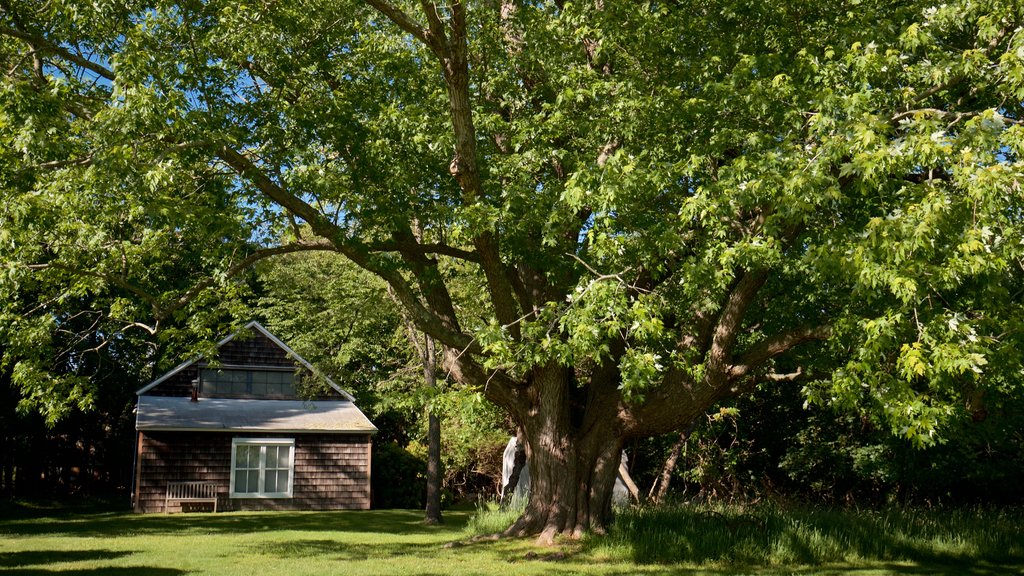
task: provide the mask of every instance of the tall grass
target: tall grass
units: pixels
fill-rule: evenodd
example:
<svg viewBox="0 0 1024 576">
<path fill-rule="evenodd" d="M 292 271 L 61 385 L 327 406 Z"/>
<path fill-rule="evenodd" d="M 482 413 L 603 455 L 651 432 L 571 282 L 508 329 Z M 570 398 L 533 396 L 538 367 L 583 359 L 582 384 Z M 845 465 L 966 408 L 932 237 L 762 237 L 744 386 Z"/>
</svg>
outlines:
<svg viewBox="0 0 1024 576">
<path fill-rule="evenodd" d="M 889 508 L 881 510 L 830 509 L 768 505 L 748 506 L 697 506 L 675 505 L 661 508 L 641 508 L 621 511 L 607 536 L 587 540 L 586 547 L 595 554 L 629 558 L 641 563 L 686 562 L 700 564 L 711 563 L 770 565 L 876 562 L 972 563 L 982 560 L 996 564 L 1024 560 L 1024 515 L 1019 510 L 973 509 L 928 510 L 916 508 Z"/>
<path fill-rule="evenodd" d="M 642 564 L 682 563 L 694 565 L 788 566 L 792 565 L 906 563 L 931 565 L 990 564 L 1018 564 L 1024 561 L 1024 511 L 1017 509 L 944 509 L 892 508 L 868 510 L 781 506 L 770 504 L 746 505 L 678 505 L 632 508 L 619 511 L 607 536 L 587 536 L 580 551 L 597 560 L 634 562 Z M 517 512 L 480 509 L 466 528 L 478 534 L 498 532 L 513 522 Z"/>
<path fill-rule="evenodd" d="M 499 533 L 510 527 L 523 511 L 525 507 L 525 501 L 515 506 L 501 508 L 496 502 L 487 502 L 480 504 L 467 523 L 465 530 L 468 535 L 473 536 L 491 535 Z"/>
</svg>

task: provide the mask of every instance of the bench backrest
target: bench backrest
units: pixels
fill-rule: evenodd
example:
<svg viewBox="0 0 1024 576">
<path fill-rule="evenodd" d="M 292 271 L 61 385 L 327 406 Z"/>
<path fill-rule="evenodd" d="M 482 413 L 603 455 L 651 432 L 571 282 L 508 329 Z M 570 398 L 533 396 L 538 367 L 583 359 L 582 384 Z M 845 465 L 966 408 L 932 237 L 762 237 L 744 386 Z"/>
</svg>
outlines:
<svg viewBox="0 0 1024 576">
<path fill-rule="evenodd" d="M 208 499 L 212 499 L 217 497 L 217 483 L 204 481 L 189 481 L 185 482 L 168 482 L 167 487 L 167 498 L 175 500 Z"/>
</svg>

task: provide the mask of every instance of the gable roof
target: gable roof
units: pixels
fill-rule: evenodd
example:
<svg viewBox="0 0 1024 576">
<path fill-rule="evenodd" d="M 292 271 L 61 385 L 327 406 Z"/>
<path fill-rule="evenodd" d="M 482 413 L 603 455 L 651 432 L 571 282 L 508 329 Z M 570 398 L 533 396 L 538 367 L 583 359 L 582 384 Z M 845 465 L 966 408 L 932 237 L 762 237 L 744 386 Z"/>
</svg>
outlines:
<svg viewBox="0 0 1024 576">
<path fill-rule="evenodd" d="M 141 396 L 138 401 L 136 428 L 140 430 L 159 431 L 230 431 L 261 432 L 320 432 L 370 434 L 376 433 L 377 429 L 353 403 L 347 400 L 305 401 L 211 398 L 204 398 L 196 402 L 184 397 Z"/>
<path fill-rule="evenodd" d="M 218 349 L 232 340 L 244 330 L 254 330 L 266 337 L 285 352 L 287 356 L 293 359 L 314 374 L 326 381 L 329 386 L 340 394 L 348 401 L 354 402 L 354 397 L 340 387 L 329 377 L 317 370 L 312 365 L 255 320 L 246 324 L 243 329 L 231 334 L 215 344 Z M 157 379 L 136 391 L 139 396 L 143 394 L 204 358 L 200 355 L 177 366 Z"/>
</svg>

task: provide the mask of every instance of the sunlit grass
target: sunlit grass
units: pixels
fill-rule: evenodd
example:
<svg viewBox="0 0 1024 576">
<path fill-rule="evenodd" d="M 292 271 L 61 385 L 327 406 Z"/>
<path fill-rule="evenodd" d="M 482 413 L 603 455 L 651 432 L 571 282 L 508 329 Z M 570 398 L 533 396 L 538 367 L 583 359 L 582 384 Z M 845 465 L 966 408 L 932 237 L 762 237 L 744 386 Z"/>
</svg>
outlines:
<svg viewBox="0 0 1024 576">
<path fill-rule="evenodd" d="M 622 511 L 608 536 L 563 542 L 552 548 L 539 548 L 530 540 L 473 539 L 473 535 L 498 533 L 513 521 L 517 512 L 489 506 L 473 511 L 447 511 L 444 526 L 425 526 L 420 511 L 392 510 L 349 512 L 287 512 L 149 515 L 99 509 L 71 509 L 61 506 L 28 507 L 23 505 L 0 507 L 0 574 L 137 575 L 143 576 L 285 574 L 292 576 L 329 574 L 362 575 L 396 574 L 409 575 L 487 574 L 516 575 L 730 574 L 739 573 L 976 574 L 1021 573 L 1024 565 L 1021 513 L 1015 510 L 923 510 L 845 511 L 769 507 L 679 507 Z"/>
<path fill-rule="evenodd" d="M 465 529 L 469 536 L 481 536 L 498 534 L 513 524 L 522 512 L 524 506 L 509 507 L 503 508 L 493 502 L 480 504 L 474 514 L 470 517 Z"/>
</svg>

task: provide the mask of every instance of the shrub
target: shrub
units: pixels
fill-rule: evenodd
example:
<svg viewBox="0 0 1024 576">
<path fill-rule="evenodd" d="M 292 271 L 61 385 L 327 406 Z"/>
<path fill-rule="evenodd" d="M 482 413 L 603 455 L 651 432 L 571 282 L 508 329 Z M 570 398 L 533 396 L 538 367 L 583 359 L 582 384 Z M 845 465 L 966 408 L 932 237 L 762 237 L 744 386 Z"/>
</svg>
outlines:
<svg viewBox="0 0 1024 576">
<path fill-rule="evenodd" d="M 425 504 L 426 478 L 426 461 L 417 457 L 401 446 L 393 442 L 374 446 L 371 468 L 372 502 L 374 508 L 423 508 Z"/>
</svg>

